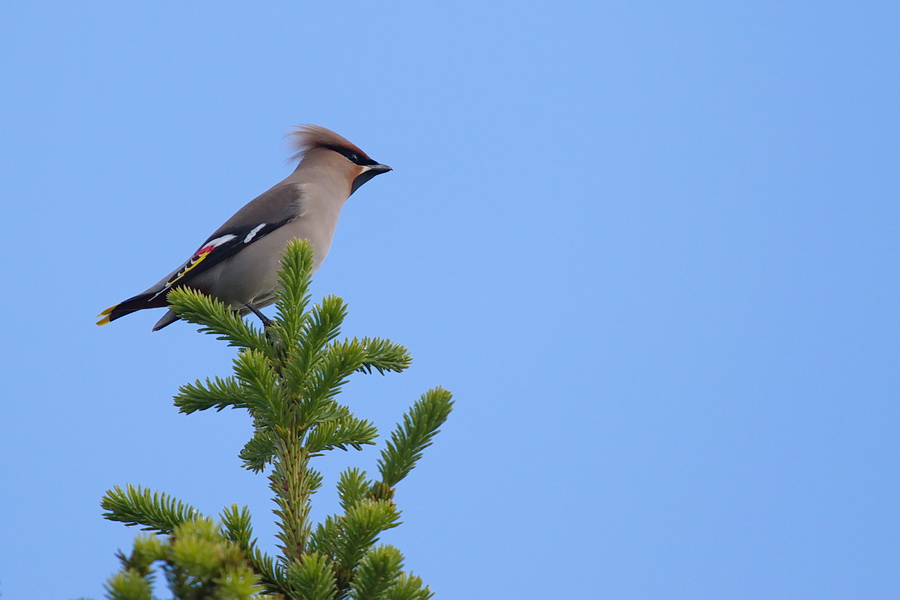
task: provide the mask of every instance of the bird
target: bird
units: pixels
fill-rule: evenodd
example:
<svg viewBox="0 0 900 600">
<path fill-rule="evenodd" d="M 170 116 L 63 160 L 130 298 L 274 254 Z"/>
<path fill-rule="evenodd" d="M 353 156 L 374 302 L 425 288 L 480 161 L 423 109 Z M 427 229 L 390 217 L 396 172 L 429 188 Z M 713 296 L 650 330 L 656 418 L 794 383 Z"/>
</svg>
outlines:
<svg viewBox="0 0 900 600">
<path fill-rule="evenodd" d="M 358 147 L 337 133 L 318 125 L 300 125 L 289 134 L 294 151 L 291 158 L 299 162 L 289 176 L 245 205 L 210 235 L 184 263 L 148 289 L 101 312 L 97 324 L 101 326 L 139 310 L 168 307 L 167 296 L 172 289 L 185 286 L 197 290 L 221 301 L 244 316 L 253 312 L 268 326 L 269 320 L 258 310 L 275 302 L 281 255 L 290 240 L 306 239 L 313 248 L 313 272 L 321 265 L 330 248 L 340 213 L 345 202 L 359 187 L 379 174 L 390 172 L 392 168 L 376 161 Z M 170 308 L 151 329 L 157 331 L 180 319 Z"/>
</svg>

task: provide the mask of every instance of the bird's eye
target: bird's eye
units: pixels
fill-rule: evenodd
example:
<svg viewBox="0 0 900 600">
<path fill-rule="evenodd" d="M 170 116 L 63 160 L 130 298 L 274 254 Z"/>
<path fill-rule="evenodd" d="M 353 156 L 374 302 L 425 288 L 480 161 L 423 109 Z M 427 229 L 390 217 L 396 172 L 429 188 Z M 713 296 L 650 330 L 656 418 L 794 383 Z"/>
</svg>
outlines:
<svg viewBox="0 0 900 600">
<path fill-rule="evenodd" d="M 365 159 L 357 152 L 337 145 L 326 145 L 325 147 L 342 155 L 350 161 L 358 165 L 367 164 Z"/>
</svg>

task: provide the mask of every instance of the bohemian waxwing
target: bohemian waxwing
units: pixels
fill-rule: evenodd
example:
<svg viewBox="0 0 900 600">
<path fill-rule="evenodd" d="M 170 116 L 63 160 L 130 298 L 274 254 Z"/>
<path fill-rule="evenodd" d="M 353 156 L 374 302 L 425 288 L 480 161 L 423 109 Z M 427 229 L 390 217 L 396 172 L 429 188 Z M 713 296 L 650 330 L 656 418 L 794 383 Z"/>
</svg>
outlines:
<svg viewBox="0 0 900 600">
<path fill-rule="evenodd" d="M 376 175 L 390 171 L 389 167 L 373 160 L 359 148 L 338 134 L 320 126 L 306 125 L 298 128 L 291 134 L 299 163 L 291 175 L 244 206 L 211 235 L 187 261 L 148 290 L 103 311 L 98 326 L 142 309 L 167 307 L 167 292 L 176 287 L 186 286 L 203 292 L 224 302 L 244 314 L 252 312 L 267 321 L 258 309 L 274 303 L 281 255 L 289 241 L 295 238 L 307 239 L 313 248 L 314 258 L 313 270 L 318 268 L 328 252 L 342 206 L 350 195 Z M 171 308 L 152 328 L 156 331 L 179 319 Z"/>
</svg>

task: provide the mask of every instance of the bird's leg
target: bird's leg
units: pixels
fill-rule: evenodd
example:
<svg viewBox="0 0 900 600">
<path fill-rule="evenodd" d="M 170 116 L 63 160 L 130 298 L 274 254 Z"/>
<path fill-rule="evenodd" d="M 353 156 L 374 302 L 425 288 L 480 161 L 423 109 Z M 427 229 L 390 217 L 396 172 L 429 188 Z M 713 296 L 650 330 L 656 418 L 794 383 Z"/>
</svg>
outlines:
<svg viewBox="0 0 900 600">
<path fill-rule="evenodd" d="M 249 303 L 244 306 L 255 314 L 261 321 L 263 325 L 266 329 L 272 325 L 272 321 L 265 316 L 261 311 Z"/>
</svg>

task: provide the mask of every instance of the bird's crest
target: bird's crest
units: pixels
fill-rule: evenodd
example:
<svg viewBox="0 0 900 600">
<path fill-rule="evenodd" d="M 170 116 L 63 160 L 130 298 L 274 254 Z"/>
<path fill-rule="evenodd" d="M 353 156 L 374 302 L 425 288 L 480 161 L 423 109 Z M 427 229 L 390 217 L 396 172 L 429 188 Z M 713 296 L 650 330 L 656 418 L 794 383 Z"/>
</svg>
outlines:
<svg viewBox="0 0 900 600">
<path fill-rule="evenodd" d="M 336 146 L 350 150 L 368 159 L 368 155 L 358 147 L 342 136 L 326 128 L 315 125 L 302 125 L 295 128 L 290 134 L 293 151 L 291 159 L 300 161 L 308 150 L 318 147 Z"/>
</svg>

